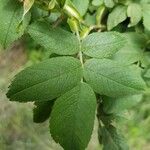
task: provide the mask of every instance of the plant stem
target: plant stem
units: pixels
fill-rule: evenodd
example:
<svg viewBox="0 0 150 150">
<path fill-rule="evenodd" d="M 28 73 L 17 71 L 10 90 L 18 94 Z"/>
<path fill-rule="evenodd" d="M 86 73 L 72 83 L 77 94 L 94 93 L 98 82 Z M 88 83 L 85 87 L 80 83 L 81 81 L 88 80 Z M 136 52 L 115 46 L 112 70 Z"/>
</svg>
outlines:
<svg viewBox="0 0 150 150">
<path fill-rule="evenodd" d="M 79 51 L 79 58 L 82 65 L 83 68 L 83 56 L 81 51 Z"/>
<path fill-rule="evenodd" d="M 83 55 L 81 49 L 81 41 L 79 33 L 79 31 L 77 31 L 76 34 L 80 44 L 80 50 L 78 54 L 79 55 L 79 59 L 81 63 L 83 69 L 84 66 L 83 63 L 84 65 L 83 59 Z M 83 82 L 83 78 L 81 78 L 81 82 Z"/>
<path fill-rule="evenodd" d="M 83 68 L 83 57 L 81 49 L 81 41 L 80 37 L 79 32 L 76 32 L 76 34 L 80 44 L 80 50 L 78 54 L 79 56 L 80 61 L 82 65 Z"/>
</svg>

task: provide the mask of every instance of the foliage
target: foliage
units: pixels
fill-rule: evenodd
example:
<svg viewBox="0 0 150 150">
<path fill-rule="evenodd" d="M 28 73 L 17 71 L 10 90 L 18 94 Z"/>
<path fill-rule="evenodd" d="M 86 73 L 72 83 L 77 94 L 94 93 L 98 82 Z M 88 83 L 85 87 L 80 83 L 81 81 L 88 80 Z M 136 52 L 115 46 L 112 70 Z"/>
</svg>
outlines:
<svg viewBox="0 0 150 150">
<path fill-rule="evenodd" d="M 0 23 L 1 27 L 0 30 L 1 34 L 0 39 L 1 46 L 5 48 L 9 46 L 24 34 L 29 34 L 34 41 L 46 49 L 49 58 L 37 64 L 27 68 L 17 75 L 10 86 L 7 96 L 11 101 L 26 102 L 35 102 L 34 117 L 34 122 L 43 122 L 50 117 L 50 131 L 52 136 L 56 142 L 60 143 L 63 148 L 67 150 L 82 150 L 86 148 L 91 136 L 94 123 L 96 108 L 97 106 L 97 116 L 99 124 L 99 140 L 103 145 L 103 150 L 126 150 L 128 147 L 123 136 L 117 128 L 117 121 L 122 119 L 122 115 L 124 111 L 137 103 L 142 99 L 149 97 L 150 91 L 150 75 L 149 71 L 150 67 L 150 37 L 150 0 L 144 0 L 139 1 L 133 0 L 84 0 L 81 4 L 81 1 L 69 0 L 20 0 L 20 2 L 16 0 L 10 6 L 11 0 L 1 0 L 0 5 L 0 16 L 4 20 Z"/>
</svg>

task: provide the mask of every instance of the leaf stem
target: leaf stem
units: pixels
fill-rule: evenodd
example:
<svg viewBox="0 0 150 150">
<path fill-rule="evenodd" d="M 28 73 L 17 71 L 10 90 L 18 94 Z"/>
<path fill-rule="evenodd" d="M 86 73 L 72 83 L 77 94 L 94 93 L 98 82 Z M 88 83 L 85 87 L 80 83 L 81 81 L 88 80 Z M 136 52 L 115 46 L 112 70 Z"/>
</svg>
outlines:
<svg viewBox="0 0 150 150">
<path fill-rule="evenodd" d="M 81 49 L 81 40 L 80 35 L 78 30 L 76 33 L 76 34 L 80 44 L 80 50 L 78 54 L 80 62 L 81 62 L 82 68 L 84 67 L 83 56 Z M 81 78 L 81 82 L 83 82 L 83 78 Z"/>
<path fill-rule="evenodd" d="M 83 55 L 81 51 L 79 51 L 79 58 L 82 65 L 83 68 Z"/>
<path fill-rule="evenodd" d="M 78 54 L 79 56 L 80 61 L 82 65 L 83 68 L 83 57 L 81 49 L 81 39 L 79 33 L 79 31 L 77 31 L 76 34 L 80 44 L 80 50 Z"/>
</svg>

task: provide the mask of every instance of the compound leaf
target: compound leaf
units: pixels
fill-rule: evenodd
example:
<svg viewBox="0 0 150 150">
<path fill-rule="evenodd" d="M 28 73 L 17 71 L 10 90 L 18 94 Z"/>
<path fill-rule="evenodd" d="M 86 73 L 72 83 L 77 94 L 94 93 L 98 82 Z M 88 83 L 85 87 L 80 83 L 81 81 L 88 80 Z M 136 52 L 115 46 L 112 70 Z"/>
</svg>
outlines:
<svg viewBox="0 0 150 150">
<path fill-rule="evenodd" d="M 28 32 L 33 39 L 39 44 L 48 50 L 49 50 L 54 53 L 61 55 L 72 55 L 77 53 L 80 49 L 79 42 L 75 35 L 74 35 L 71 33 L 60 28 L 53 28 L 49 25 L 47 23 L 41 22 L 36 22 L 32 24 L 31 24 L 28 29 Z"/>
<path fill-rule="evenodd" d="M 107 22 L 107 26 L 108 30 L 110 30 L 117 26 L 117 25 L 125 20 L 126 20 L 127 16 L 127 10 L 126 6 L 120 5 L 119 5 L 115 7 L 109 15 L 108 18 Z"/>
<path fill-rule="evenodd" d="M 77 59 L 70 57 L 55 57 L 57 58 L 52 58 L 48 60 L 42 62 L 38 64 L 32 66 L 19 73 L 16 77 L 14 81 L 13 81 L 7 94 L 8 98 L 12 101 L 20 101 L 24 102 L 31 101 L 48 101 L 53 99 L 57 97 L 76 86 L 81 79 L 82 73 L 81 65 L 79 61 Z"/>
<path fill-rule="evenodd" d="M 86 55 L 97 58 L 104 58 L 109 57 L 114 54 L 126 44 L 126 39 L 120 33 L 114 32 L 104 32 L 102 33 L 95 33 L 91 34 L 84 39 L 82 43 L 82 50 Z"/>
<path fill-rule="evenodd" d="M 104 95 L 112 97 L 118 97 L 129 95 L 134 95 L 142 92 L 146 87 L 145 83 L 141 77 L 141 73 L 137 67 L 136 66 L 120 65 L 121 64 L 112 60 L 106 59 L 91 59 L 87 61 L 84 66 L 84 75 L 85 79 L 91 86 L 95 91 L 96 92 L 102 95 Z"/>
<path fill-rule="evenodd" d="M 85 83 L 81 83 L 74 88 L 57 99 L 54 105 L 51 116 L 50 123 L 50 131 L 55 141 L 60 143 L 62 145 L 65 150 L 82 150 L 86 148 L 91 136 L 93 128 L 95 116 L 96 104 L 96 98 L 94 93 L 90 86 Z"/>
<path fill-rule="evenodd" d="M 1 0 L 0 3 L 0 19 L 1 17 L 0 26 L 0 46 L 1 44 L 3 48 L 6 48 L 10 46 L 13 42 L 19 38 L 24 34 L 24 30 L 25 30 L 28 24 L 30 19 L 30 15 L 26 16 L 23 21 L 21 25 L 19 27 L 19 24 L 21 20 L 23 12 L 23 10 L 21 6 L 18 1 L 14 0 L 13 2 L 10 0 Z"/>
</svg>

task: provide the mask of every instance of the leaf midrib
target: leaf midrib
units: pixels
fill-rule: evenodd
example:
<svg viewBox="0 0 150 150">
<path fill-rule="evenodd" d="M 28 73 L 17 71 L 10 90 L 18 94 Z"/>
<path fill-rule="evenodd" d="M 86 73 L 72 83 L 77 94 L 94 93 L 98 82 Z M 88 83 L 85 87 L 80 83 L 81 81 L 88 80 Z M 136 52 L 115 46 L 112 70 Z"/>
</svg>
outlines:
<svg viewBox="0 0 150 150">
<path fill-rule="evenodd" d="M 107 79 L 112 81 L 125 87 L 130 88 L 133 90 L 135 90 L 138 91 L 136 90 L 140 91 L 144 91 L 142 89 L 136 88 L 129 86 L 128 86 L 117 81 L 112 79 L 109 77 L 102 74 L 91 69 L 88 68 L 86 69 L 92 72 L 96 72 L 95 73 L 100 75 L 101 76 L 102 76 Z"/>
<path fill-rule="evenodd" d="M 21 91 L 16 92 L 15 94 L 11 95 L 11 97 L 17 95 L 17 94 L 22 92 L 33 87 L 38 85 L 49 81 L 49 80 L 53 80 L 53 79 L 57 78 L 66 74 L 72 73 L 81 68 L 82 67 L 77 67 L 79 68 L 76 68 L 72 71 L 60 74 L 59 73 L 59 77 L 58 75 L 53 77 L 54 78 L 51 78 L 47 80 L 40 82 L 31 86 L 21 90 Z"/>
</svg>

